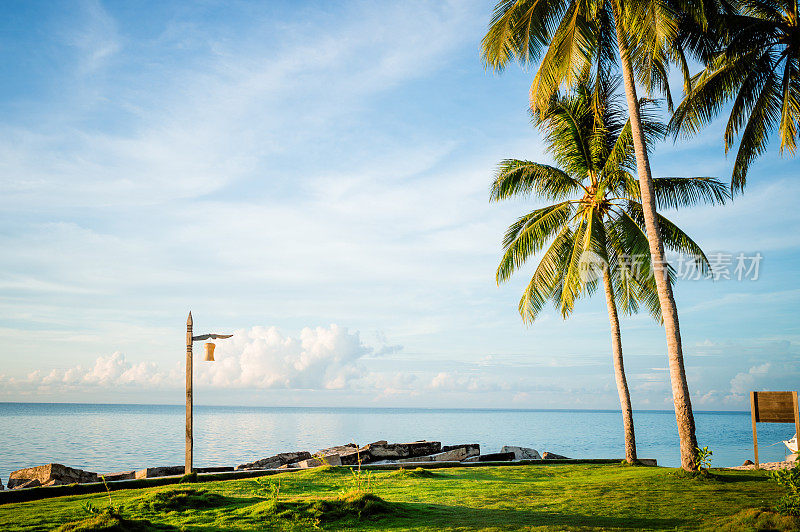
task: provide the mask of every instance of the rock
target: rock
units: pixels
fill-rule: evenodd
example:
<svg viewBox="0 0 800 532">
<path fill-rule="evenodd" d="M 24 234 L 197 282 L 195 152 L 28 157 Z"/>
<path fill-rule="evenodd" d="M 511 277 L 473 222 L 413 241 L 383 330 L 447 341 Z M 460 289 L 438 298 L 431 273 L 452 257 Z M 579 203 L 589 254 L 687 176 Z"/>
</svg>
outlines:
<svg viewBox="0 0 800 532">
<path fill-rule="evenodd" d="M 39 483 L 35 485 L 51 486 L 78 483 L 85 483 L 98 482 L 99 479 L 96 473 L 81 470 L 54 463 L 51 464 L 18 470 L 11 473 L 8 482 L 8 488 L 13 489 L 21 487 L 34 487 L 30 482 L 34 480 Z"/>
<path fill-rule="evenodd" d="M 492 453 L 484 455 L 480 455 L 478 458 L 478 462 L 497 461 L 511 461 L 515 459 L 515 453 L 511 452 L 502 452 L 500 453 Z"/>
<path fill-rule="evenodd" d="M 793 454 L 789 456 L 787 456 L 786 461 L 792 463 L 797 462 L 799 459 L 798 454 Z"/>
<path fill-rule="evenodd" d="M 4 489 L 4 487 L 2 483 L 2 481 L 0 478 L 0 491 L 3 491 Z"/>
<path fill-rule="evenodd" d="M 315 455 L 324 455 L 335 454 L 339 455 L 344 454 L 348 454 L 358 449 L 357 445 L 353 443 L 349 443 L 344 445 L 331 447 L 326 449 L 319 450 Z"/>
<path fill-rule="evenodd" d="M 15 485 L 13 489 L 21 489 L 32 488 L 42 486 L 41 482 L 37 479 L 32 479 L 30 480 L 25 481 L 21 484 L 17 485 Z"/>
<path fill-rule="evenodd" d="M 542 459 L 548 460 L 549 459 L 569 459 L 567 457 L 553 453 L 552 453 L 545 451 L 542 455 Z"/>
<path fill-rule="evenodd" d="M 423 441 L 407 443 L 397 443 L 391 444 L 378 442 L 368 445 L 366 450 L 368 451 L 371 460 L 392 460 L 430 455 L 441 452 L 441 442 Z"/>
<path fill-rule="evenodd" d="M 417 457 L 406 458 L 397 460 L 397 462 L 403 463 L 414 462 L 432 462 L 455 461 L 462 461 L 471 456 L 466 446 L 460 446 L 436 454 Z"/>
<path fill-rule="evenodd" d="M 461 448 L 465 449 L 467 458 L 470 457 L 480 455 L 480 444 L 460 444 L 458 445 L 454 445 L 442 446 L 442 452 L 445 452 Z"/>
<path fill-rule="evenodd" d="M 312 468 L 326 465 L 335 466 L 341 466 L 342 464 L 339 455 L 331 454 L 332 455 L 319 456 L 301 461 L 291 465 L 297 468 Z"/>
<path fill-rule="evenodd" d="M 537 450 L 530 448 L 521 447 L 515 446 L 503 446 L 500 452 L 511 452 L 515 454 L 515 460 L 538 460 L 542 459 L 540 455 Z"/>
<path fill-rule="evenodd" d="M 466 463 L 475 462 L 479 462 L 480 460 L 480 456 L 478 455 L 476 455 L 463 460 L 462 462 Z"/>
<path fill-rule="evenodd" d="M 651 459 L 641 458 L 637 460 L 641 465 L 650 466 L 657 466 L 657 460 L 655 459 Z"/>
<path fill-rule="evenodd" d="M 361 463 L 366 463 L 370 461 L 370 456 L 368 452 L 362 452 L 357 445 L 353 443 L 321 450 L 316 453 L 315 456 L 321 455 L 323 456 L 334 455 L 338 455 L 341 461 L 341 465 L 358 465 L 360 460 Z"/>
<path fill-rule="evenodd" d="M 136 471 L 127 471 L 123 472 L 109 473 L 103 476 L 107 482 L 117 481 L 122 480 L 128 480 L 136 478 L 135 475 Z"/>
<path fill-rule="evenodd" d="M 185 473 L 185 468 L 184 464 L 179 466 L 168 466 L 148 468 L 136 471 L 134 479 L 154 478 L 158 477 L 182 475 Z"/>
<path fill-rule="evenodd" d="M 253 462 L 238 465 L 235 469 L 238 470 L 249 470 L 272 469 L 279 468 L 284 465 L 290 464 L 311 458 L 312 457 L 310 453 L 306 451 L 300 451 L 298 452 L 294 452 L 280 453 L 276 455 Z"/>
<path fill-rule="evenodd" d="M 742 466 L 746 466 L 755 465 L 753 464 L 755 463 L 748 459 L 747 461 L 746 459 L 742 465 Z"/>
</svg>

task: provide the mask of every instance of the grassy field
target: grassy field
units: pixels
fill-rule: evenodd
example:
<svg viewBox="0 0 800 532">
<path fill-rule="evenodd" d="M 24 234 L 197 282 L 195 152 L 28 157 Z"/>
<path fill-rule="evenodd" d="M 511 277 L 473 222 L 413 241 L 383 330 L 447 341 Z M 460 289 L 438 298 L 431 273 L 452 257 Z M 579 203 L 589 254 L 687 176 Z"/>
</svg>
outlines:
<svg viewBox="0 0 800 532">
<path fill-rule="evenodd" d="M 265 529 L 305 530 L 317 528 L 332 530 L 625 530 L 749 530 L 766 529 L 799 530 L 798 520 L 760 510 L 772 506 L 783 491 L 762 472 L 714 471 L 714 479 L 689 479 L 672 469 L 613 465 L 544 465 L 536 466 L 457 468 L 452 469 L 380 471 L 371 474 L 368 487 L 363 477 L 360 486 L 349 469 L 329 467 L 252 479 L 175 485 L 139 490 L 125 490 L 102 494 L 63 497 L 0 506 L 0 530 L 51 530 L 63 526 L 62 530 L 242 530 Z M 104 510 L 112 504 L 120 509 L 116 516 Z M 100 512 L 95 515 L 85 508 L 88 502 Z"/>
</svg>

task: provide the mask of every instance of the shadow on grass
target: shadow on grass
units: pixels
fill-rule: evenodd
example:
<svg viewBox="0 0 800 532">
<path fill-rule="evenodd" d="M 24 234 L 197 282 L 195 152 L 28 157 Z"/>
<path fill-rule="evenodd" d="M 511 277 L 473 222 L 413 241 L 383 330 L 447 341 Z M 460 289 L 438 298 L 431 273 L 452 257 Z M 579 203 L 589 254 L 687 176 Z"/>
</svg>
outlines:
<svg viewBox="0 0 800 532">
<path fill-rule="evenodd" d="M 752 482 L 765 482 L 771 480 L 765 474 L 754 474 L 750 472 L 735 470 L 717 469 L 709 471 L 685 471 L 681 469 L 677 469 L 669 475 L 682 479 L 699 482 L 714 482 L 729 483 Z"/>
<path fill-rule="evenodd" d="M 412 469 L 401 468 L 394 471 L 385 477 L 392 479 L 415 478 L 443 478 L 442 474 L 433 472 L 433 471 L 419 467 Z"/>
<path fill-rule="evenodd" d="M 214 509 L 222 507 L 239 507 L 248 505 L 259 499 L 255 498 L 229 497 L 220 494 L 192 487 L 182 487 L 161 490 L 136 499 L 128 505 L 131 509 L 147 513 L 157 513 L 177 511 Z"/>
<path fill-rule="evenodd" d="M 179 530 L 178 528 L 168 525 L 157 524 L 147 520 L 139 519 L 129 519 L 114 511 L 106 510 L 76 522 L 65 524 L 55 530 L 58 532 L 86 532 L 93 531 L 126 532 L 155 531 L 164 531 L 166 532 Z"/>
<path fill-rule="evenodd" d="M 692 521 L 673 518 L 589 515 L 584 515 L 544 510 L 528 510 L 477 508 L 420 503 L 396 503 L 397 515 L 406 518 L 423 519 L 429 528 L 444 527 L 455 527 L 467 525 L 471 527 L 495 527 L 506 528 L 510 526 L 547 526 L 559 529 L 572 530 L 582 528 L 656 530 L 672 529 L 694 523 Z"/>
</svg>

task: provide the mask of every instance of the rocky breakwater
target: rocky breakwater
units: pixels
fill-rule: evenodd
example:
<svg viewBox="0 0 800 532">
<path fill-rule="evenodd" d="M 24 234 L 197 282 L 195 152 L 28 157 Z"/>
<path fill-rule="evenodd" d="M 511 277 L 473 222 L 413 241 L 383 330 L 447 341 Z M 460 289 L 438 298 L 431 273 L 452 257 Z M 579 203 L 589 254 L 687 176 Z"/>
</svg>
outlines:
<svg viewBox="0 0 800 532">
<path fill-rule="evenodd" d="M 463 463 L 478 462 L 505 462 L 548 459 L 566 459 L 566 457 L 548 452 L 540 454 L 535 449 L 515 446 L 505 446 L 497 453 L 482 454 L 478 443 L 445 445 L 438 441 L 421 440 L 404 443 L 390 443 L 384 439 L 360 447 L 352 443 L 321 449 L 313 454 L 307 451 L 283 452 L 236 466 L 235 471 L 304 469 L 327 465 L 334 466 L 358 466 L 362 464 L 397 464 L 400 468 L 405 464 L 433 462 Z M 107 482 L 113 481 L 184 475 L 184 465 L 151 467 L 134 471 L 126 471 L 102 475 L 57 464 L 48 464 L 41 466 L 13 471 L 8 482 L 8 489 L 16 489 L 69 484 L 99 482 L 103 476 Z M 207 467 L 194 469 L 199 473 L 208 473 L 234 471 L 234 467 Z"/>
</svg>

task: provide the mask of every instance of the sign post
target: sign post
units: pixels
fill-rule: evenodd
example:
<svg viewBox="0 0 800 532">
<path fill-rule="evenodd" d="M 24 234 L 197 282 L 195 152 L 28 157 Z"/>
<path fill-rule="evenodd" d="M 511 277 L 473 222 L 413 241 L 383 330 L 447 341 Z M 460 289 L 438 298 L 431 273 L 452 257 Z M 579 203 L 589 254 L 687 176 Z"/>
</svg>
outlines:
<svg viewBox="0 0 800 532">
<path fill-rule="evenodd" d="M 800 437 L 800 413 L 798 409 L 798 391 L 751 391 L 750 396 L 755 465 L 756 469 L 760 467 L 758 451 L 756 422 L 778 423 L 794 423 L 796 432 Z"/>
</svg>

